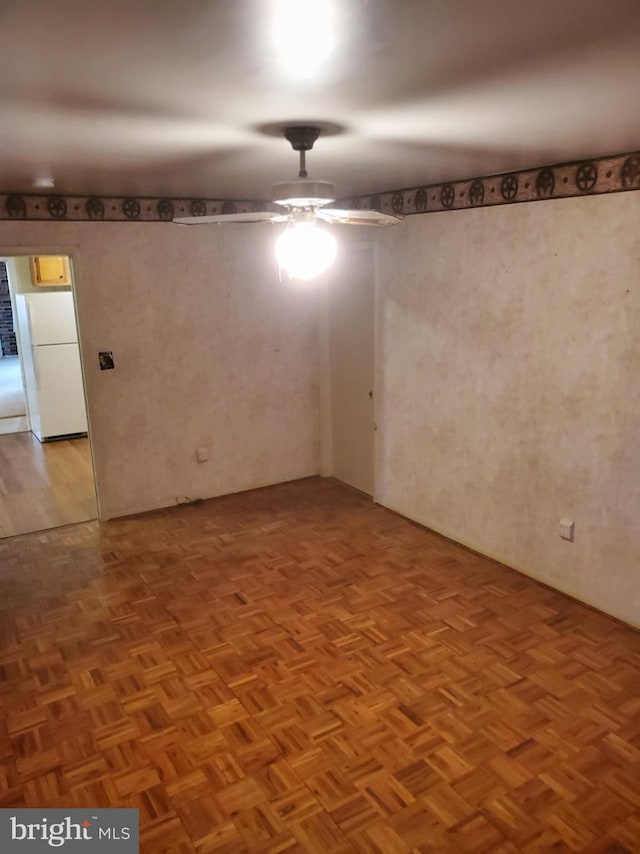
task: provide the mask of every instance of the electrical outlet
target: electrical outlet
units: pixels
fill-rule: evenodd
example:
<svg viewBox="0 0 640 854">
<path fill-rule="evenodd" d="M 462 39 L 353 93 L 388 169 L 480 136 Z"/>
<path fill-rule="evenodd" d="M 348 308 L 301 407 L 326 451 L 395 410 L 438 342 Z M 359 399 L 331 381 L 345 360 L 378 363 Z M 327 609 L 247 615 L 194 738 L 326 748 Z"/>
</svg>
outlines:
<svg viewBox="0 0 640 854">
<path fill-rule="evenodd" d="M 204 447 L 200 447 L 196 449 L 196 457 L 198 462 L 201 463 L 208 461 L 209 457 L 208 448 Z"/>
<path fill-rule="evenodd" d="M 560 537 L 570 542 L 574 542 L 575 536 L 575 521 L 565 518 L 559 520 L 559 533 Z"/>
</svg>

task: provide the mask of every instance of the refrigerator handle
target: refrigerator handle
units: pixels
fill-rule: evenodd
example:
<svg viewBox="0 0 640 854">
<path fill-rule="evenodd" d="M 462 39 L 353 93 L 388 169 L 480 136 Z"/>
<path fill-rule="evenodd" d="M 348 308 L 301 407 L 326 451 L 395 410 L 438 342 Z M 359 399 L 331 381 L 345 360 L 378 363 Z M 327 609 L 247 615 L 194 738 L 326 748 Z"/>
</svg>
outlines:
<svg viewBox="0 0 640 854">
<path fill-rule="evenodd" d="M 39 391 L 41 387 L 38 365 L 38 362 L 36 354 L 37 349 L 33 344 L 31 348 L 32 352 L 32 358 L 34 374 L 36 385 Z"/>
<path fill-rule="evenodd" d="M 29 300 L 25 300 L 27 312 L 27 322 L 29 338 L 31 340 L 33 340 L 33 335 L 32 312 L 32 305 Z"/>
</svg>

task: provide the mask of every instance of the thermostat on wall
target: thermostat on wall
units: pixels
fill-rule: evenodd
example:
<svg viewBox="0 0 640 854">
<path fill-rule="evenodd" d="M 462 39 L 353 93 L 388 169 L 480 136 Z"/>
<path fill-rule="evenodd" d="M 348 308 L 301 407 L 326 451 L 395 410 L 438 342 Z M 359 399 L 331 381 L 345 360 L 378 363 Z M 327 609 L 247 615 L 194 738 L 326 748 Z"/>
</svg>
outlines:
<svg viewBox="0 0 640 854">
<path fill-rule="evenodd" d="M 114 369 L 114 364 L 113 355 L 112 351 L 104 351 L 99 353 L 99 360 L 100 370 L 109 370 Z"/>
</svg>

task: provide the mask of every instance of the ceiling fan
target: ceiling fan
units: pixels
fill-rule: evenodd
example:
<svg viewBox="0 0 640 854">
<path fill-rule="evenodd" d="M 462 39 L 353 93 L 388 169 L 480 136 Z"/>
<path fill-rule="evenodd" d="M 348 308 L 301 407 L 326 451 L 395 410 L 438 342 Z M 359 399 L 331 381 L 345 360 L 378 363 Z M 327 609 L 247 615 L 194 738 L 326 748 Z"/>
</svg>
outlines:
<svg viewBox="0 0 640 854">
<path fill-rule="evenodd" d="M 284 135 L 294 150 L 299 152 L 299 171 L 297 180 L 274 184 L 272 188 L 273 201 L 285 211 L 264 211 L 180 217 L 173 218 L 174 223 L 190 225 L 213 223 L 253 223 L 258 222 L 287 223 L 287 229 L 277 241 L 276 254 L 280 265 L 292 278 L 311 279 L 332 264 L 336 254 L 336 244 L 332 235 L 322 228 L 318 228 L 318 224 L 365 225 L 372 226 L 393 225 L 401 221 L 401 217 L 373 210 L 352 210 L 328 207 L 335 199 L 335 185 L 327 181 L 309 179 L 306 168 L 306 152 L 312 149 L 314 143 L 320 134 L 320 127 L 307 125 L 284 127 Z"/>
</svg>

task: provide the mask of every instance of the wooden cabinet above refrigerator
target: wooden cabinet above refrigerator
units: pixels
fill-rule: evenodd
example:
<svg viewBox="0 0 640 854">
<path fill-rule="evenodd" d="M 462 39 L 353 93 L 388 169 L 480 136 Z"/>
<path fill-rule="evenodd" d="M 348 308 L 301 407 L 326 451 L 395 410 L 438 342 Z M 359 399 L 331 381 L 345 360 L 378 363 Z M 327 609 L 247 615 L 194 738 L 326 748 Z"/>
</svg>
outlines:
<svg viewBox="0 0 640 854">
<path fill-rule="evenodd" d="M 50 287 L 51 286 L 71 286 L 71 273 L 69 259 L 67 256 L 58 256 L 42 255 L 30 257 L 30 262 L 32 281 L 34 286 Z"/>
</svg>

